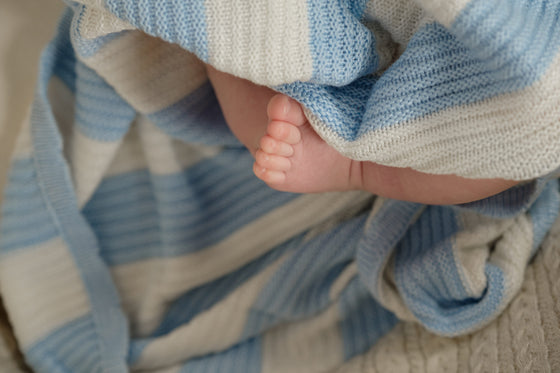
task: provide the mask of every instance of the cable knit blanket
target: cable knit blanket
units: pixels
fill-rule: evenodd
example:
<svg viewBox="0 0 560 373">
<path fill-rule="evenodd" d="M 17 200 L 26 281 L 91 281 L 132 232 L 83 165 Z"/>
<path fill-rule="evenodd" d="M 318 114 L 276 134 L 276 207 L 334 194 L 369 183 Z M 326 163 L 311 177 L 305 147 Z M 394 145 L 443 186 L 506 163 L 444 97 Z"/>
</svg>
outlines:
<svg viewBox="0 0 560 373">
<path fill-rule="evenodd" d="M 158 372 L 376 372 L 383 365 L 392 371 L 462 371 L 460 359 L 469 349 L 447 337 L 464 336 L 493 325 L 520 291 L 529 261 L 536 256 L 539 264 L 530 271 L 538 279 L 548 276 L 538 248 L 558 215 L 560 202 L 556 172 L 560 162 L 560 1 L 480 0 L 356 1 L 298 0 L 70 0 L 57 34 L 43 52 L 35 100 L 16 147 L 0 225 L 0 289 L 16 338 L 28 364 L 37 372 L 125 372 L 131 370 Z M 252 158 L 228 130 L 201 62 L 287 94 L 301 102 L 314 129 L 332 146 L 349 157 L 427 172 L 477 178 L 500 177 L 527 181 L 494 197 L 460 206 L 430 206 L 385 199 L 358 192 L 301 195 L 273 191 L 251 174 Z M 411 346 L 379 351 L 379 341 L 412 334 L 431 342 L 422 348 L 458 351 L 455 365 L 417 355 Z M 490 329 L 504 352 L 517 325 Z M 516 359 L 495 353 L 495 360 L 481 360 L 468 366 L 506 367 Z M 401 349 L 409 362 L 420 362 L 421 369 L 394 358 Z M 507 311 L 513 321 L 521 319 L 514 306 Z M 364 362 L 374 352 L 377 368 Z"/>
</svg>

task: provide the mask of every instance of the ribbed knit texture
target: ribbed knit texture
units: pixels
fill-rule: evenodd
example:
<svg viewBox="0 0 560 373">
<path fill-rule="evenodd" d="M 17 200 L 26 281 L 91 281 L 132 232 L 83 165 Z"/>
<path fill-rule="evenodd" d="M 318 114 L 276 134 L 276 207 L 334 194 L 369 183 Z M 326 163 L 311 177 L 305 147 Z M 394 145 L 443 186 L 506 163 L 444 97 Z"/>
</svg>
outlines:
<svg viewBox="0 0 560 373">
<path fill-rule="evenodd" d="M 35 101 L 16 145 L 0 223 L 0 291 L 14 335 L 28 365 L 36 372 L 125 372 L 131 370 L 158 372 L 410 372 L 558 371 L 559 264 L 558 230 L 538 250 L 560 211 L 560 195 L 553 171 L 558 165 L 558 2 L 458 1 L 287 1 L 82 0 L 70 3 L 54 40 L 46 47 L 41 60 Z M 459 206 L 428 206 L 380 198 L 359 192 L 300 195 L 274 191 L 255 178 L 251 169 L 253 159 L 228 130 L 202 62 L 290 94 L 301 101 L 316 130 L 338 149 L 352 156 L 429 171 L 474 176 L 536 178 L 487 199 Z"/>
</svg>

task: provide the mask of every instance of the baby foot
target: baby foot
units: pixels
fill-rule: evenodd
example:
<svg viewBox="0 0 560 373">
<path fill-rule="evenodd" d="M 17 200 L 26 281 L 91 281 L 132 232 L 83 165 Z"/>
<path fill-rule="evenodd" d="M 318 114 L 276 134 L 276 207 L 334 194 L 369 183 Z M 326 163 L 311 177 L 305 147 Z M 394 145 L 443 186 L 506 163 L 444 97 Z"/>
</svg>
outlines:
<svg viewBox="0 0 560 373">
<path fill-rule="evenodd" d="M 284 95 L 276 95 L 270 101 L 268 107 L 269 122 L 264 136 L 260 139 L 259 148 L 255 154 L 255 162 L 253 168 L 255 175 L 273 188 L 282 191 L 301 193 L 310 193 L 356 189 L 361 189 L 361 162 L 354 161 L 341 155 L 318 136 L 309 123 L 300 104 Z"/>
</svg>

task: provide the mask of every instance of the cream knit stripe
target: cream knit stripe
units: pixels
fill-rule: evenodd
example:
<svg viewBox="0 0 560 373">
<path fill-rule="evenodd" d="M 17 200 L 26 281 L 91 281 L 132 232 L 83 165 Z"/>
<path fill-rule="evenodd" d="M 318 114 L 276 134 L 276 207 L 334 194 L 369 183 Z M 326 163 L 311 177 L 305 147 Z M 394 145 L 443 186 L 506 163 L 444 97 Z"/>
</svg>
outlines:
<svg viewBox="0 0 560 373">
<path fill-rule="evenodd" d="M 112 33 L 119 32 L 125 30 L 133 30 L 134 26 L 127 22 L 120 19 L 103 8 L 94 6 L 87 6 L 84 13 L 79 22 L 78 31 L 83 38 L 88 39 L 92 39 Z"/>
<path fill-rule="evenodd" d="M 258 84 L 272 86 L 297 81 L 308 81 L 312 75 L 313 63 L 309 45 L 309 31 L 307 6 L 305 1 L 295 0 L 207 0 L 205 4 L 208 40 L 209 63 L 219 70 L 250 80 Z"/>
<path fill-rule="evenodd" d="M 449 28 L 457 16 L 465 7 L 471 0 L 417 0 L 418 3 L 432 15 L 437 19 L 437 21 L 446 27 Z"/>
<path fill-rule="evenodd" d="M 147 163 L 145 157 L 144 150 L 140 141 L 138 124 L 136 120 L 131 125 L 121 142 L 121 144 L 115 155 L 104 176 L 107 177 L 114 176 L 147 168 Z"/>
<path fill-rule="evenodd" d="M 139 315 L 142 302 L 145 301 L 146 293 L 146 289 L 148 289 L 153 278 L 158 278 L 160 272 L 156 262 L 147 260 L 131 265 L 111 268 L 111 274 L 116 287 L 119 293 L 122 308 L 128 319 L 130 324 L 130 331 L 131 335 L 136 337 L 141 335 L 140 319 Z"/>
<path fill-rule="evenodd" d="M 140 116 L 132 125 L 123 139 L 104 176 L 108 177 L 148 168 L 147 158 L 150 157 L 150 172 L 157 174 L 169 174 L 175 172 L 180 172 L 202 160 L 217 155 L 223 148 L 216 146 L 209 146 L 185 143 L 180 141 L 162 137 L 162 131 L 144 116 Z"/>
<path fill-rule="evenodd" d="M 536 288 L 538 298 L 538 302 L 546 344 L 548 347 L 548 359 L 550 366 L 552 372 L 560 372 L 560 268 L 560 224 L 556 223 L 543 245 L 540 253 L 535 260 L 534 268 Z"/>
<path fill-rule="evenodd" d="M 470 296 L 475 297 L 480 297 L 484 292 L 488 284 L 485 272 L 485 265 L 493 250 L 496 238 L 501 236 L 510 229 L 516 232 L 519 228 L 514 225 L 515 219 L 494 219 L 472 212 L 461 213 L 459 218 L 462 230 L 458 232 L 454 239 L 453 252 L 457 267 L 460 273 L 463 285 Z M 526 246 L 529 252 L 532 248 Z M 504 249 L 509 252 L 509 248 Z"/>
<path fill-rule="evenodd" d="M 358 160 L 367 160 L 394 167 L 409 167 L 426 173 L 443 174 L 454 174 L 471 178 L 501 178 L 519 180 L 526 180 L 544 175 L 554 170 L 560 163 L 560 132 L 557 125 L 560 114 L 560 80 L 557 73 L 560 69 L 560 52 L 539 81 L 526 89 L 494 97 L 475 104 L 454 107 L 408 122 L 393 125 L 388 128 L 371 131 L 355 141 L 347 142 L 309 111 L 305 110 L 310 122 L 324 140 L 346 156 Z"/>
<path fill-rule="evenodd" d="M 156 278 L 145 291 L 145 301 L 140 308 L 139 323 L 142 327 L 141 334 L 145 335 L 158 325 L 165 310 L 165 304 L 181 294 L 202 284 L 213 280 L 231 272 L 265 253 L 277 245 L 341 212 L 357 203 L 366 201 L 370 197 L 362 192 L 303 195 L 302 196 L 274 210 L 248 225 L 242 228 L 215 245 L 181 257 L 152 259 L 148 260 L 161 271 Z M 133 270 L 132 267 L 143 266 L 142 261 L 121 266 L 118 270 Z"/>
<path fill-rule="evenodd" d="M 59 238 L 55 238 L 50 241 L 34 247 L 30 247 L 5 254 L 0 257 L 0 283 L 2 295 L 15 330 L 15 335 L 22 349 L 28 348 L 46 335 L 69 322 L 87 314 L 90 308 L 89 301 L 80 275 L 64 242 Z"/>
<path fill-rule="evenodd" d="M 204 65 L 196 57 L 179 46 L 148 35 L 140 31 L 131 31 L 107 44 L 91 57 L 82 59 L 84 63 L 94 70 L 102 77 L 127 101 L 136 109 L 141 112 L 147 114 L 159 111 L 175 103 L 202 85 L 207 79 Z"/>
<path fill-rule="evenodd" d="M 391 35 L 392 39 L 397 43 L 405 47 L 414 34 L 423 23 L 422 20 L 425 16 L 424 12 L 413 0 L 394 0 L 389 2 L 376 0 L 369 0 L 366 5 L 365 12 L 367 18 L 378 21 Z"/>
<path fill-rule="evenodd" d="M 12 160 L 14 161 L 20 159 L 26 159 L 30 157 L 32 153 L 32 141 L 30 121 L 29 112 L 21 126 L 18 134 L 16 138 L 16 141 L 12 155 Z"/>
<path fill-rule="evenodd" d="M 48 87 L 48 97 L 52 103 L 51 108 L 55 119 L 63 136 L 66 137 L 69 132 L 69 128 L 73 125 L 74 115 L 74 98 L 72 93 L 68 87 L 57 77 L 52 77 L 49 82 Z M 31 113 L 29 110 L 19 130 L 12 156 L 12 160 L 28 158 L 32 155 L 33 144 L 30 120 Z"/>
<path fill-rule="evenodd" d="M 262 339 L 262 373 L 323 373 L 341 365 L 344 359 L 343 352 L 342 338 L 338 322 L 340 321 L 339 306 L 336 302 L 319 314 L 300 321 L 279 326 L 267 332 Z"/>
<path fill-rule="evenodd" d="M 152 342 L 146 347 L 134 368 L 139 369 L 153 369 L 159 366 L 164 366 L 181 362 L 195 356 L 199 356 L 223 350 L 230 347 L 240 340 L 248 318 L 250 309 L 259 295 L 262 289 L 281 264 L 288 258 L 289 254 L 280 258 L 232 292 L 224 299 L 206 311 L 199 314 L 191 321 Z M 216 332 L 209 333 L 210 329 Z"/>
<path fill-rule="evenodd" d="M 518 370 L 522 372 L 527 372 L 532 371 L 545 373 L 551 371 L 547 359 L 547 346 L 545 343 L 544 334 L 537 301 L 534 277 L 534 267 L 528 267 L 526 273 L 525 280 L 520 292 L 511 304 L 507 311 L 511 319 L 510 332 L 512 337 L 511 342 L 515 351 L 514 361 Z"/>
<path fill-rule="evenodd" d="M 180 172 L 206 158 L 214 156 L 219 153 L 221 148 L 208 146 L 196 145 L 180 142 L 171 138 L 144 116 L 138 119 L 138 127 L 143 150 L 151 174 L 158 175 L 169 175 Z"/>
<path fill-rule="evenodd" d="M 67 159 L 70 165 L 77 199 L 79 206 L 84 206 L 96 189 L 103 178 L 112 160 L 120 145 L 120 142 L 103 142 L 92 139 L 81 133 L 77 127 L 72 136 L 68 140 L 66 145 L 68 146 L 70 155 Z"/>
</svg>

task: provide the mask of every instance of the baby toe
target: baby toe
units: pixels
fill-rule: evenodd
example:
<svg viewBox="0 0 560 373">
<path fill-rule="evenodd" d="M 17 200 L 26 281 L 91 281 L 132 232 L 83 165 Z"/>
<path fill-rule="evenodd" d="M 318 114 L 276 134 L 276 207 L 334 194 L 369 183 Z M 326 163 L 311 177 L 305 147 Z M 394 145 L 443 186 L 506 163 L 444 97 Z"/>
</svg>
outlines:
<svg viewBox="0 0 560 373">
<path fill-rule="evenodd" d="M 277 120 L 291 123 L 296 126 L 300 126 L 307 122 L 302 106 L 295 100 L 283 94 L 278 94 L 272 98 L 269 102 L 267 110 L 268 116 L 270 120 Z"/>
<path fill-rule="evenodd" d="M 294 152 L 292 145 L 285 142 L 276 140 L 270 136 L 266 135 L 260 141 L 260 148 L 265 152 L 269 154 L 273 154 L 281 156 L 288 157 L 292 156 Z"/>
<path fill-rule="evenodd" d="M 271 121 L 267 127 L 267 131 L 268 135 L 277 140 L 284 142 L 288 144 L 295 145 L 301 141 L 301 133 L 298 127 L 286 122 L 280 121 Z"/>
<path fill-rule="evenodd" d="M 257 150 L 255 154 L 255 160 L 258 165 L 269 170 L 280 171 L 288 171 L 291 167 L 291 162 L 288 158 L 267 153 L 261 150 Z"/>
</svg>

